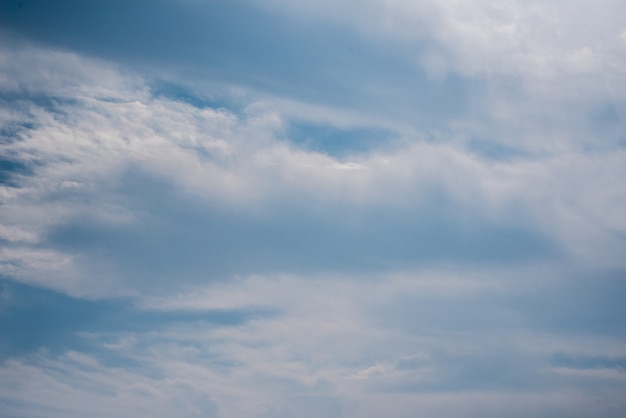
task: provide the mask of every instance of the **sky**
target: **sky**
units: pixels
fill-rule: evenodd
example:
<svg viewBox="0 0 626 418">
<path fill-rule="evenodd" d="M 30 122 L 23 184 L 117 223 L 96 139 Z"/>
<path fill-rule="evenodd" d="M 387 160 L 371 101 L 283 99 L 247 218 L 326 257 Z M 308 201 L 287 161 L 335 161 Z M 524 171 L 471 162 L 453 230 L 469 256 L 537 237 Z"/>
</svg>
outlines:
<svg viewBox="0 0 626 418">
<path fill-rule="evenodd" d="M 343 418 L 625 417 L 626 413 L 626 5 L 623 0 L 317 0 L 57 0 L 1 0 L 0 5 L 0 417 L 89 417 Z"/>
</svg>

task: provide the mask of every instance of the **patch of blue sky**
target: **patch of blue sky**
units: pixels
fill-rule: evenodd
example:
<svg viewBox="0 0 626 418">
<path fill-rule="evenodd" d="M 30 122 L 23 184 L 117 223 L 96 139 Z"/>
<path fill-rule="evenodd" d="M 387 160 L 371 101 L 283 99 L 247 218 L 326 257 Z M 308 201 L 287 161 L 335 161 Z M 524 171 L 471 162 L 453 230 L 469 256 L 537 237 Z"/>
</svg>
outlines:
<svg viewBox="0 0 626 418">
<path fill-rule="evenodd" d="M 528 157 L 531 155 L 526 151 L 509 145 L 503 144 L 497 141 L 478 138 L 473 138 L 467 141 L 467 150 L 484 158 L 492 160 L 507 161 Z"/>
<path fill-rule="evenodd" d="M 75 98 L 66 96 L 62 97 L 39 92 L 35 93 L 25 90 L 18 89 L 15 91 L 2 91 L 2 95 L 0 98 L 0 108 L 11 109 L 16 112 L 19 111 L 22 116 L 22 120 L 18 121 L 8 121 L 4 123 L 0 132 L 3 141 L 10 141 L 19 140 L 19 135 L 21 132 L 34 129 L 36 125 L 30 121 L 33 110 L 40 109 L 53 115 L 58 116 L 64 115 L 63 107 L 80 105 L 79 101 Z"/>
<path fill-rule="evenodd" d="M 0 184 L 3 185 L 13 187 L 20 187 L 21 182 L 18 180 L 24 176 L 29 176 L 34 175 L 33 166 L 37 162 L 29 161 L 24 161 L 22 157 L 10 152 L 3 152 L 0 149 Z M 29 126 L 24 126 L 14 127 L 7 127 L 4 131 L 0 131 L 0 140 L 8 142 L 11 142 L 19 140 L 19 135 L 21 131 L 32 128 Z"/>
<path fill-rule="evenodd" d="M 614 369 L 626 371 L 626 357 L 620 357 L 585 355 L 569 355 L 565 353 L 555 353 L 552 358 L 551 361 L 554 366 L 561 367 L 565 367 L 579 369 Z"/>
<path fill-rule="evenodd" d="M 63 104 L 77 104 L 74 99 L 52 97 L 41 94 L 32 94 L 25 92 L 3 92 L 0 98 L 0 108 L 10 109 L 14 112 L 21 112 L 23 116 L 20 120 L 7 121 L 0 126 L 0 184 L 13 187 L 19 187 L 21 183 L 18 179 L 23 176 L 32 176 L 37 165 L 46 164 L 38 158 L 36 150 L 28 155 L 18 153 L 3 148 L 1 144 L 5 145 L 21 141 L 22 136 L 37 128 L 35 121 L 29 121 L 29 113 L 35 108 L 40 108 L 54 115 L 61 116 L 63 112 L 58 107 Z"/>
<path fill-rule="evenodd" d="M 231 96 L 210 94 L 204 95 L 190 87 L 182 84 L 164 80 L 156 80 L 151 83 L 150 90 L 151 95 L 156 98 L 164 98 L 188 104 L 200 109 L 225 109 L 234 114 L 239 114 L 243 110 L 241 104 L 233 100 Z"/>
<path fill-rule="evenodd" d="M 31 167 L 27 164 L 21 161 L 14 159 L 8 158 L 4 156 L 0 155 L 0 184 L 15 187 L 19 186 L 19 182 L 14 178 L 17 176 L 31 175 L 33 173 Z"/>
<path fill-rule="evenodd" d="M 5 144 L 19 140 L 19 135 L 22 131 L 32 129 L 36 126 L 32 123 L 28 122 L 21 122 L 19 123 L 8 123 L 4 124 L 0 130 L 0 137 Z"/>
<path fill-rule="evenodd" d="M 527 309 L 526 321 L 534 330 L 543 330 L 558 335 L 612 336 L 626 339 L 626 324 L 623 320 L 626 316 L 626 307 L 623 303 L 623 296 L 626 292 L 626 272 L 622 271 L 589 273 L 573 272 L 568 279 L 569 286 L 564 287 L 560 284 L 540 292 L 534 291 L 518 298 L 511 298 L 508 302 L 510 306 L 519 309 Z"/>
<path fill-rule="evenodd" d="M 331 105 L 360 109 L 382 115 L 391 115 L 419 125 L 430 126 L 458 115 L 470 106 L 470 96 L 482 93 L 482 83 L 453 74 L 436 78 L 430 77 L 415 64 L 415 59 L 425 47 L 418 44 L 413 45 L 412 56 L 408 58 L 405 50 L 388 44 L 378 45 L 366 42 L 348 29 L 339 25 L 304 19 L 293 20 L 247 3 L 216 1 L 190 4 L 166 1 L 154 2 L 84 2 L 64 1 L 57 3 L 34 1 L 22 9 L 5 12 L 4 25 L 22 36 L 53 45 L 82 51 L 105 58 L 124 61 L 126 65 L 136 64 L 147 75 L 155 68 L 160 69 L 152 74 L 157 80 L 164 74 L 178 74 L 179 80 L 221 80 L 257 89 L 277 95 Z M 182 26 L 173 22 L 186 22 Z"/>
<path fill-rule="evenodd" d="M 160 332 L 174 325 L 224 327 L 242 325 L 251 320 L 268 319 L 278 314 L 275 310 L 261 307 L 229 310 L 153 311 L 142 310 L 135 307 L 132 299 L 109 299 L 89 300 L 72 297 L 55 291 L 4 279 L 0 283 L 2 298 L 0 302 L 0 358 L 4 360 L 9 357 L 25 355 L 42 349 L 52 353 L 61 353 L 67 350 L 76 350 L 98 354 L 102 354 L 105 362 L 118 361 L 127 361 L 105 350 L 100 349 L 100 340 L 86 337 L 81 334 L 108 334 L 121 335 L 128 333 Z"/>
<path fill-rule="evenodd" d="M 621 301 L 626 287 L 626 281 L 622 275 L 615 277 L 610 275 L 590 277 L 575 272 L 568 274 L 568 286 L 563 286 L 562 281 L 547 276 L 541 285 L 525 288 L 514 292 L 491 295 L 487 294 L 475 294 L 453 299 L 435 298 L 430 295 L 400 295 L 375 314 L 374 320 L 415 333 L 432 333 L 436 335 L 443 330 L 450 333 L 474 332 L 479 334 L 502 335 L 529 330 L 548 333 L 554 336 L 589 338 L 626 338 L 626 327 L 623 322 L 626 311 Z M 538 278 L 528 277 L 529 282 Z"/>
<path fill-rule="evenodd" d="M 604 151 L 612 148 L 616 145 L 622 147 L 626 147 L 626 103 L 617 103 L 615 99 L 594 105 L 591 110 L 588 123 L 591 130 L 606 139 L 598 144 L 588 144 L 587 151 L 591 152 Z"/>
<path fill-rule="evenodd" d="M 297 146 L 309 151 L 320 152 L 341 159 L 357 154 L 365 154 L 375 151 L 379 152 L 394 149 L 395 135 L 390 130 L 378 127 L 339 128 L 333 125 L 291 120 L 285 132 L 285 138 Z"/>
</svg>

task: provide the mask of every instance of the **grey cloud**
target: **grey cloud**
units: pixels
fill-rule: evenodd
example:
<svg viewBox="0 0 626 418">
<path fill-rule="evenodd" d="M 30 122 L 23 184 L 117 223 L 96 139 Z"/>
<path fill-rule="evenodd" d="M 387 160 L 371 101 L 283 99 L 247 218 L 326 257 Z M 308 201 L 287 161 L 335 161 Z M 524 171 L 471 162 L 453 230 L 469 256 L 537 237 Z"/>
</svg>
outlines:
<svg viewBox="0 0 626 418">
<path fill-rule="evenodd" d="M 130 282 L 144 283 L 139 286 L 179 286 L 187 281 L 200 282 L 251 274 L 323 272 L 366 272 L 408 269 L 441 263 L 517 263 L 558 257 L 559 250 L 546 236 L 511 225 L 493 223 L 476 215 L 466 227 L 455 222 L 457 207 L 444 214 L 435 203 L 432 210 L 369 210 L 360 208 L 328 210 L 322 214 L 297 203 L 279 202 L 264 215 L 249 214 L 225 209 L 188 197 L 176 190 L 176 186 L 158 182 L 141 173 L 132 171 L 120 178 L 120 189 L 115 192 L 116 198 L 126 202 L 140 218 L 134 225 L 101 225 L 87 214 L 52 227 L 42 244 L 76 255 L 97 271 L 99 263 L 105 263 Z"/>
</svg>

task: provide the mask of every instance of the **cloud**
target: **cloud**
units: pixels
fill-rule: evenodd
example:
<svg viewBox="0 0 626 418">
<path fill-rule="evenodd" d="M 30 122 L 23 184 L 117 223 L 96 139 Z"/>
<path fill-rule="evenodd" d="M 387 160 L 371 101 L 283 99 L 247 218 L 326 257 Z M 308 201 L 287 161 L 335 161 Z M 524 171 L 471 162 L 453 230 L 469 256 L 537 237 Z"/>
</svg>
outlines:
<svg viewBox="0 0 626 418">
<path fill-rule="evenodd" d="M 444 416 L 460 405 L 480 416 L 508 411 L 516 417 L 531 413 L 583 416 L 593 410 L 601 416 L 617 416 L 624 407 L 618 370 L 585 370 L 585 364 L 613 367 L 615 362 L 600 359 L 623 358 L 623 345 L 620 337 L 536 332 L 524 324 L 525 311 L 535 309 L 532 305 L 521 309 L 507 306 L 507 295 L 519 295 L 521 287 L 545 292 L 550 286 L 525 284 L 528 273 L 496 281 L 497 272 L 481 272 L 472 280 L 465 273 L 442 275 L 436 272 L 419 277 L 340 278 L 254 277 L 153 301 L 138 311 L 124 313 L 124 323 L 133 323 L 147 314 L 161 311 L 182 319 L 171 322 L 156 321 L 144 328 L 120 328 L 105 321 L 86 320 L 85 313 L 103 308 L 102 302 L 85 302 L 74 317 L 92 329 L 76 336 L 82 351 L 48 349 L 5 360 L 0 367 L 3 408 L 17 416 L 38 411 L 43 416 L 85 415 L 110 416 L 118 407 L 138 416 L 145 413 L 166 414 L 176 411 L 184 416 L 211 415 L 279 416 L 308 408 L 309 415 L 358 416 L 366 410 L 399 413 L 417 407 L 435 416 Z M 248 320 L 216 324 L 205 320 L 213 308 L 229 309 L 252 304 L 279 307 L 280 315 L 252 317 Z M 78 301 L 64 300 L 64 306 L 78 306 Z M 195 321 L 182 314 L 195 311 Z M 402 313 L 395 317 L 390 305 Z M 555 298 L 560 289 L 545 296 Z M 461 326 L 450 326 L 451 320 Z"/>
<path fill-rule="evenodd" d="M 463 141 L 480 141 L 534 154 L 557 154 L 576 148 L 581 151 L 591 148 L 607 150 L 623 147 L 626 113 L 620 80 L 624 78 L 622 27 L 615 0 L 606 0 L 600 8 L 580 4 L 567 13 L 558 1 L 531 3 L 484 1 L 473 3 L 453 1 L 418 2 L 372 0 L 365 2 L 316 2 L 315 6 L 302 2 L 159 2 L 159 7 L 150 7 L 139 1 L 119 7 L 113 2 L 99 2 L 82 5 L 62 1 L 52 8 L 44 2 L 29 2 L 28 8 L 6 10 L 7 39 L 25 39 L 120 62 L 153 78 L 164 78 L 221 100 L 219 91 L 248 90 L 247 96 L 277 96 L 297 102 L 347 109 L 369 120 L 391 120 L 422 132 L 443 131 L 443 138 L 464 136 Z M 185 31 L 172 23 L 178 19 L 185 22 Z M 115 20 L 115 25 L 108 25 L 101 15 Z M 67 18 L 78 14 L 82 19 Z"/>
<path fill-rule="evenodd" d="M 425 415 L 432 416 L 623 416 L 623 410 L 624 269 L 626 188 L 618 180 L 625 176 L 622 27 L 615 3 L 564 10 L 560 3 L 371 1 L 359 3 L 158 2 L 158 8 L 144 2 L 2 4 L 3 46 L 0 52 L 0 276 L 0 335 L 0 408 L 11 416 L 240 416 L 244 417 Z"/>
<path fill-rule="evenodd" d="M 4 231 L 34 231 L 29 242 L 13 242 L 5 252 L 5 274 L 54 287 L 61 284 L 44 278 L 34 262 L 33 254 L 46 254 L 50 266 L 67 266 L 61 288 L 76 294 L 88 292 L 134 292 L 151 282 L 158 288 L 177 276 L 177 283 L 194 283 L 256 273 L 411 269 L 424 263 L 457 262 L 527 262 L 571 256 L 611 268 L 621 268 L 624 222 L 621 212 L 625 190 L 613 181 L 624 170 L 624 151 L 581 153 L 577 148 L 554 156 L 520 156 L 504 160 L 486 158 L 452 139 L 439 141 L 445 133 L 413 135 L 401 124 L 397 131 L 383 128 L 398 138 L 395 145 L 361 151 L 344 147 L 339 157 L 329 154 L 329 144 L 313 150 L 299 143 L 290 127 L 294 119 L 281 102 L 270 99 L 251 103 L 239 111 L 201 106 L 151 93 L 150 80 L 125 75 L 104 63 L 33 48 L 10 53 L 19 61 L 42 60 L 59 83 L 37 91 L 37 83 L 23 81 L 26 91 L 18 89 L 22 111 L 12 117 L 19 129 L 8 135 L 1 152 L 30 170 L 2 188 L 9 205 L 3 208 Z M 346 137 L 340 117 L 323 122 L 338 137 Z M 90 78 L 93 67 L 104 66 L 104 88 Z M 100 286 L 92 288 L 89 271 L 98 272 Z M 64 82 L 67 61 L 75 72 Z M 45 103 L 32 98 L 39 94 L 51 98 Z M 316 124 L 326 115 L 317 111 L 313 116 Z M 358 119 L 352 119 L 348 126 L 362 126 Z M 296 123 L 306 117 L 298 112 Z"/>
<path fill-rule="evenodd" d="M 422 64 L 433 70 L 474 74 L 517 74 L 553 78 L 556 74 L 580 71 L 580 67 L 570 65 L 570 57 L 583 54 L 590 59 L 591 47 L 602 55 L 600 59 L 609 69 L 623 68 L 619 41 L 622 28 L 621 16 L 615 0 L 604 1 L 602 7 L 591 6 L 583 2 L 577 2 L 574 8 L 564 10 L 562 2 L 555 0 L 547 2 L 524 2 L 514 1 L 505 3 L 487 0 L 478 2 L 458 1 L 430 1 L 412 2 L 403 0 L 387 1 L 370 0 L 357 6 L 355 2 L 317 2 L 313 5 L 306 2 L 286 2 L 278 0 L 264 3 L 265 7 L 301 20 L 314 19 L 325 20 L 353 27 L 364 37 L 381 39 L 390 42 L 403 42 L 409 45 L 419 42 L 434 43 L 433 47 L 418 51 L 423 53 Z"/>
</svg>

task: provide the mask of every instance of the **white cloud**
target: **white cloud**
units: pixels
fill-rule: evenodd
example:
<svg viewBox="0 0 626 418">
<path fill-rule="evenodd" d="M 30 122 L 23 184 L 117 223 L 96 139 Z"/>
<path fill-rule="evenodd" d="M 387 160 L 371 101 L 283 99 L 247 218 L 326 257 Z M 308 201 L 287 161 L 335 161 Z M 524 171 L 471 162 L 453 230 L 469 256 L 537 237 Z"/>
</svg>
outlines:
<svg viewBox="0 0 626 418">
<path fill-rule="evenodd" d="M 299 2 L 276 0 L 262 5 L 297 20 L 315 19 L 351 28 L 367 42 L 398 54 L 398 60 L 407 59 L 417 65 L 413 79 L 424 78 L 424 70 L 432 79 L 433 85 L 448 78 L 462 81 L 471 87 L 468 99 L 463 88 L 457 88 L 458 102 L 467 107 L 461 115 L 445 115 L 445 127 L 469 136 L 536 154 L 558 154 L 572 149 L 609 148 L 621 147 L 626 130 L 626 82 L 626 49 L 620 37 L 625 17 L 618 0 L 604 0 L 600 3 L 549 1 L 504 1 L 492 0 L 470 1 L 395 1 Z M 404 93 L 420 96 L 424 88 L 410 87 L 404 79 L 403 84 L 387 103 L 387 107 L 402 99 Z M 433 105 L 454 100 L 443 93 L 432 98 Z M 402 121 L 410 125 L 417 117 L 411 114 Z M 429 107 L 414 106 L 418 114 L 424 114 Z M 400 120 L 403 109 L 399 107 L 393 109 Z M 380 113 L 384 113 L 386 106 L 381 106 Z"/>
<path fill-rule="evenodd" d="M 404 116 L 337 107 L 240 90 L 234 96 L 240 110 L 196 106 L 150 91 L 151 80 L 122 66 L 76 54 L 23 44 L 0 48 L 0 89 L 11 97 L 0 105 L 3 134 L 0 156 L 28 167 L 0 185 L 0 276 L 82 297 L 132 296 L 137 315 L 268 312 L 233 325 L 199 321 L 154 324 L 154 329 L 81 333 L 78 337 L 97 348 L 90 354 L 67 349 L 5 359 L 0 365 L 0 407 L 20 416 L 158 416 L 310 417 L 426 416 L 618 416 L 624 409 L 622 372 L 617 369 L 560 367 L 550 363 L 553 354 L 625 357 L 621 335 L 593 328 L 621 312 L 610 297 L 617 288 L 606 272 L 624 271 L 626 219 L 626 153 L 623 148 L 624 56 L 622 10 L 611 0 L 599 4 L 547 2 L 447 1 L 279 2 L 262 7 L 287 8 L 285 13 L 350 25 L 375 46 L 403 51 L 436 81 L 457 75 L 478 89 L 467 109 L 427 129 Z M 381 128 L 394 137 L 393 145 L 337 157 L 301 147 L 289 137 L 289 125 L 295 121 L 341 130 Z M 498 261 L 500 241 L 488 242 L 491 229 L 524 242 L 526 232 L 546 243 L 545 256 Z M 358 261 L 390 257 L 382 269 L 349 270 L 332 261 L 361 250 L 367 248 Z M 256 256 L 277 264 L 275 270 L 241 273 L 229 264 L 243 265 Z M 402 262 L 432 248 L 446 254 L 435 262 L 395 263 L 395 251 Z M 220 261 L 219 246 L 231 239 L 238 257 Z M 266 235 L 256 241 L 237 229 L 247 221 Z M 474 255 L 472 245 L 496 253 L 486 261 Z M 331 250 L 309 260 L 304 253 L 325 246 Z M 586 293 L 590 280 L 597 280 L 600 296 Z M 465 239 L 464 254 L 444 251 Z M 297 246 L 304 236 L 318 239 L 309 246 Z M 297 228 L 308 221 L 319 236 Z M 2 288 L 0 299 L 13 303 L 11 292 Z M 413 234 L 426 244 L 412 251 Z M 216 260 L 225 270 L 209 270 Z M 379 236 L 384 243 L 366 247 Z"/>
<path fill-rule="evenodd" d="M 39 70 L 10 78 L 31 92 L 66 99 L 46 107 L 27 100 L 18 109 L 10 112 L 13 123 L 29 122 L 34 128 L 17 130 L 17 141 L 4 142 L 1 152 L 32 166 L 33 174 L 19 177 L 19 188 L 3 185 L 1 190 L 6 204 L 1 208 L 4 234 L 21 247 L 11 254 L 27 253 L 24 244 L 73 219 L 88 218 L 109 225 L 133 225 L 139 215 L 132 203 L 135 197 L 121 193 L 128 170 L 138 170 L 155 179 L 170 184 L 210 206 L 216 205 L 250 215 L 258 211 L 270 211 L 286 202 L 307 202 L 310 211 L 348 207 L 358 212 L 373 207 L 391 211 L 418 211 L 431 203 L 433 189 L 444 194 L 454 208 L 460 222 L 474 222 L 477 216 L 504 225 L 515 225 L 540 231 L 578 258 L 592 264 L 622 268 L 626 219 L 622 210 L 626 197 L 626 189 L 616 179 L 625 177 L 626 153 L 613 148 L 587 153 L 568 138 L 539 138 L 560 152 L 534 153 L 506 160 L 482 158 L 452 132 L 420 133 L 399 122 L 396 134 L 402 139 L 395 148 L 352 155 L 340 160 L 326 154 L 300 149 L 284 138 L 289 117 L 305 118 L 305 109 L 313 109 L 312 120 L 340 127 L 360 125 L 367 117 L 305 105 L 300 109 L 275 98 L 251 104 L 239 114 L 223 109 L 199 108 L 164 97 L 151 96 L 145 82 L 135 75 L 127 76 L 108 64 L 65 53 L 26 48 L 17 52 L 5 48 L 3 66 L 5 75 L 26 62 L 38 61 L 48 74 L 43 80 Z M 32 282 L 43 283 L 30 268 L 20 273 L 18 266 L 32 265 L 30 254 L 22 263 L 10 256 L 13 275 Z M 380 122 L 386 130 L 394 127 L 390 120 Z M 59 255 L 61 261 L 74 258 L 72 254 Z M 580 60 L 592 53 L 582 49 Z M 125 275 L 121 272 L 110 271 L 107 276 Z M 37 231 L 26 235 L 14 231 Z M 460 123 L 460 132 L 469 125 Z"/>
<path fill-rule="evenodd" d="M 25 230 L 19 227 L 14 227 L 2 225 L 0 223 L 0 239 L 6 240 L 12 242 L 22 242 L 33 243 L 38 241 L 39 239 L 36 233 L 31 231 Z"/>
<path fill-rule="evenodd" d="M 583 50 L 595 49 L 602 55 L 598 58 L 606 68 L 624 68 L 624 51 L 619 49 L 618 39 L 623 28 L 624 15 L 619 1 L 607 0 L 592 4 L 583 1 L 567 2 L 556 0 L 545 2 L 483 0 L 478 2 L 461 0 L 437 1 L 410 1 L 400 0 L 386 1 L 372 0 L 364 2 L 287 2 L 277 0 L 263 3 L 265 7 L 271 7 L 299 18 L 317 18 L 350 25 L 366 36 L 410 44 L 426 40 L 436 41 L 436 46 L 425 56 L 426 61 L 445 60 L 436 66 L 465 74 L 522 75 L 542 78 L 547 77 L 552 79 L 579 70 L 570 64 L 569 57 Z"/>
<path fill-rule="evenodd" d="M 613 417 L 624 408 L 622 376 L 618 370 L 577 370 L 552 367 L 549 357 L 557 351 L 572 355 L 625 356 L 620 338 L 541 334 L 515 324 L 497 302 L 503 295 L 519 293 L 520 286 L 541 287 L 541 277 L 532 285 L 524 282 L 530 271 L 517 277 L 495 277 L 498 273 L 481 271 L 484 278 L 447 273 L 453 292 L 444 291 L 440 273 L 427 274 L 423 277 L 351 278 L 254 277 L 173 298 L 167 309 L 231 309 L 238 306 L 268 305 L 280 311 L 277 316 L 253 319 L 240 325 L 222 325 L 199 321 L 156 326 L 144 332 L 94 332 L 82 334 L 86 343 L 101 347 L 91 355 L 69 350 L 56 354 L 43 351 L 27 357 L 5 360 L 0 367 L 0 400 L 11 414 L 42 416 L 139 416 L 152 415 L 277 417 L 302 410 L 313 417 L 323 416 L 356 417 L 387 413 L 403 415 L 418 408 L 432 416 L 448 416 L 455 411 L 465 411 L 470 417 L 499 416 L 505 411 L 512 416 L 551 414 L 555 416 L 584 416 L 594 410 L 600 416 Z M 428 301 L 448 310 L 469 301 L 473 311 L 480 305 L 482 314 L 502 321 L 495 331 L 484 321 L 473 322 L 472 329 L 430 328 L 439 313 L 431 308 L 401 319 L 384 315 L 390 304 L 405 312 Z M 611 389 L 589 391 L 589 384 L 615 385 Z M 602 399 L 602 406 L 597 408 L 595 400 Z M 410 333 L 404 326 L 413 324 Z M 499 385 L 483 387 L 494 381 Z"/>
</svg>

